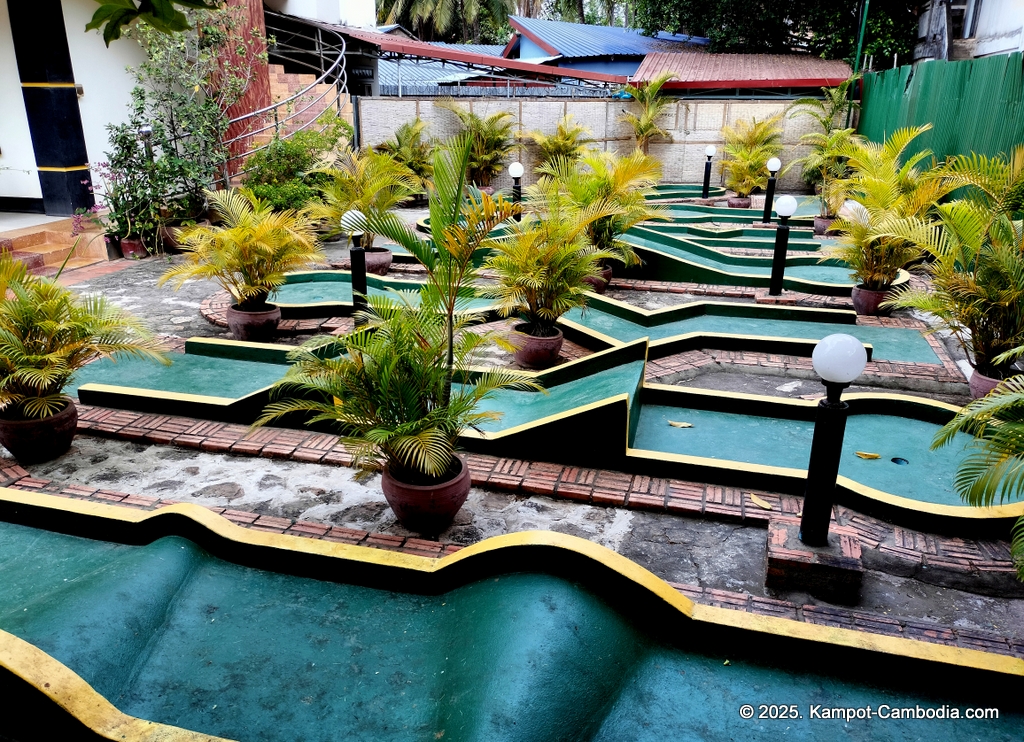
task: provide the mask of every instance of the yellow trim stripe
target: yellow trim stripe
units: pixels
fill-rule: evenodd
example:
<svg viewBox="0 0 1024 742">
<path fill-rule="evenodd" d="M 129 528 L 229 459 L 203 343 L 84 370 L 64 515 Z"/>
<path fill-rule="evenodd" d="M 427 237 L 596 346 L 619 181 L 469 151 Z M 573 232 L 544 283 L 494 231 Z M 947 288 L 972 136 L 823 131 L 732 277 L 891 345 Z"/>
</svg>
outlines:
<svg viewBox="0 0 1024 742">
<path fill-rule="evenodd" d="M 22 82 L 21 85 L 24 88 L 73 88 L 77 87 L 77 83 L 49 83 L 27 82 Z"/>
<path fill-rule="evenodd" d="M 41 172 L 68 172 L 89 170 L 91 167 L 87 164 L 85 165 L 61 168 L 57 167 L 37 167 L 37 170 Z"/>
</svg>

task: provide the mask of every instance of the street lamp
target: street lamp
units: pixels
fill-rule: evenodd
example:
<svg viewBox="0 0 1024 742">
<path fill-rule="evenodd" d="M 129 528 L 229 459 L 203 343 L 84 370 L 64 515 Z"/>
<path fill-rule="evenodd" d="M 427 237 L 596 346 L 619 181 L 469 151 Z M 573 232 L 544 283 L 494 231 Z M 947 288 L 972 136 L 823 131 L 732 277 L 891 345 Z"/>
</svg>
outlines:
<svg viewBox="0 0 1024 742">
<path fill-rule="evenodd" d="M 824 338 L 816 345 L 812 355 L 813 366 L 826 388 L 826 398 L 819 402 L 816 415 L 800 527 L 800 540 L 810 546 L 827 546 L 829 528 L 847 418 L 848 404 L 841 400 L 842 391 L 862 373 L 867 361 L 867 355 L 863 344 L 854 337 L 844 334 L 833 334 Z"/>
<path fill-rule="evenodd" d="M 767 182 L 764 209 L 762 219 L 762 223 L 770 223 L 773 201 L 776 185 L 776 177 L 781 168 L 782 164 L 778 157 L 771 157 L 766 164 L 770 176 Z"/>
<path fill-rule="evenodd" d="M 520 162 L 516 161 L 509 165 L 508 171 L 513 180 L 512 199 L 515 204 L 520 204 L 522 199 L 522 194 L 521 179 L 524 173 L 524 167 Z M 516 221 L 521 221 L 521 213 L 517 213 L 514 217 Z"/>
<path fill-rule="evenodd" d="M 776 230 L 775 246 L 773 256 L 769 291 L 769 295 L 774 296 L 781 295 L 787 255 L 790 230 L 788 223 L 789 218 L 796 212 L 797 202 L 793 196 L 785 195 L 780 197 L 776 206 L 776 212 L 779 217 L 779 223 Z"/>
<path fill-rule="evenodd" d="M 702 198 L 707 199 L 709 196 L 710 181 L 712 165 L 712 159 L 716 153 L 716 148 L 714 145 L 710 145 L 705 148 L 705 153 L 707 160 L 705 164 L 702 194 Z"/>
<path fill-rule="evenodd" d="M 342 228 L 348 230 L 352 241 L 352 246 L 350 253 L 351 284 L 353 297 L 353 312 L 357 313 L 366 308 L 367 281 L 366 275 L 365 252 L 362 246 L 362 233 L 356 231 L 357 225 L 361 223 L 364 218 L 361 212 L 353 209 L 347 212 L 342 216 L 341 223 Z M 357 319 L 357 325 L 361 324 Z"/>
<path fill-rule="evenodd" d="M 154 159 L 152 144 L 153 129 L 151 125 L 145 124 L 138 129 L 137 136 L 143 143 L 148 161 L 152 163 Z"/>
</svg>

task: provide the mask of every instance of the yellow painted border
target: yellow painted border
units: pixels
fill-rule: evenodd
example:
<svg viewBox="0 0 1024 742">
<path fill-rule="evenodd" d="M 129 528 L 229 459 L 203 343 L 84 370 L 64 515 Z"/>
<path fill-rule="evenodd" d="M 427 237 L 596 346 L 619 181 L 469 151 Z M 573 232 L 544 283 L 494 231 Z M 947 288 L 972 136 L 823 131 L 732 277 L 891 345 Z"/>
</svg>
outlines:
<svg viewBox="0 0 1024 742">
<path fill-rule="evenodd" d="M 27 88 L 75 88 L 79 85 L 73 82 L 55 83 L 29 82 L 22 82 L 20 87 Z"/>
<path fill-rule="evenodd" d="M 68 172 L 85 171 L 90 169 L 90 167 L 87 163 L 86 165 L 67 167 L 37 167 L 36 169 L 41 172 Z"/>
</svg>

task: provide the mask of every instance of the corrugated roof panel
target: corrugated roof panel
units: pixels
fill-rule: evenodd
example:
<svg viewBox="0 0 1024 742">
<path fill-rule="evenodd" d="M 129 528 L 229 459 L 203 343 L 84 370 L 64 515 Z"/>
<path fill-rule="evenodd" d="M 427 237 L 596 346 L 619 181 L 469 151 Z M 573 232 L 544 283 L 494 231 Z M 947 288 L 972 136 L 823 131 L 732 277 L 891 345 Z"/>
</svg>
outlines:
<svg viewBox="0 0 1024 742">
<path fill-rule="evenodd" d="M 501 57 L 504 49 L 504 45 L 468 44 L 459 44 L 440 42 L 426 42 L 433 46 L 449 49 L 465 51 L 478 54 Z"/>
<path fill-rule="evenodd" d="M 645 36 L 638 30 L 618 27 L 589 25 L 514 16 L 510 16 L 509 21 L 513 28 L 521 32 L 551 54 L 558 54 L 566 58 L 602 57 L 607 56 L 641 56 L 656 52 L 677 52 L 687 46 L 707 44 L 707 39 L 677 35 L 655 38 Z"/>
<path fill-rule="evenodd" d="M 665 88 L 774 87 L 815 87 L 836 85 L 849 78 L 852 73 L 850 66 L 841 60 L 826 60 L 814 57 L 797 55 L 717 54 L 686 52 L 682 53 L 652 53 L 648 54 L 632 78 L 633 83 L 649 81 L 666 72 L 672 72 L 675 77 L 666 84 Z"/>
<path fill-rule="evenodd" d="M 408 59 L 400 62 L 382 59 L 378 61 L 378 82 L 383 85 L 397 85 L 399 78 L 399 69 L 401 73 L 401 81 L 403 85 L 430 85 L 442 82 L 453 82 L 479 76 L 480 72 L 466 72 L 463 68 L 432 61 L 418 62 Z"/>
</svg>

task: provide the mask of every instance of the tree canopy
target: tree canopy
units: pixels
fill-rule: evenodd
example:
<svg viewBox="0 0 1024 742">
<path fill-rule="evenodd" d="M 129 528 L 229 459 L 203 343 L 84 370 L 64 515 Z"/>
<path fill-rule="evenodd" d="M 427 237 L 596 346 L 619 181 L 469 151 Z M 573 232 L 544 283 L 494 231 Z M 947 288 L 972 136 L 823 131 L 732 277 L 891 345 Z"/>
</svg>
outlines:
<svg viewBox="0 0 1024 742">
<path fill-rule="evenodd" d="M 189 30 L 190 24 L 186 16 L 180 8 L 205 9 L 215 9 L 221 6 L 223 0 L 94 0 L 100 5 L 85 30 L 101 29 L 106 45 L 121 37 L 123 30 L 137 20 L 149 25 L 161 32 L 169 34 Z"/>
</svg>

